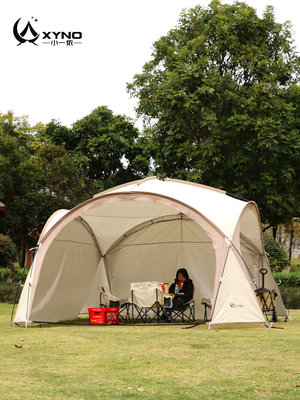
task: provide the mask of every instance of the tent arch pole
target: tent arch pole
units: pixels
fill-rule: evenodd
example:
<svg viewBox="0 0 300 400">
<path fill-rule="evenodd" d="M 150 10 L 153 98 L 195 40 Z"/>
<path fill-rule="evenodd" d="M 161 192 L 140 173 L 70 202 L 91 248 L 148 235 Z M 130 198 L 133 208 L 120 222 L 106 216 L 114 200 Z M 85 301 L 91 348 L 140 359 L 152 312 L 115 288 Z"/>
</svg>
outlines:
<svg viewBox="0 0 300 400">
<path fill-rule="evenodd" d="M 180 221 L 181 219 L 181 223 L 182 225 L 183 214 L 181 213 L 179 214 L 171 214 L 168 216 L 159 217 L 148 220 L 136 225 L 135 227 L 131 228 L 126 232 L 112 244 L 106 252 L 105 255 L 107 255 L 111 253 L 115 248 L 119 244 L 129 236 L 138 232 L 154 224 L 167 222 L 174 221 Z M 169 219 L 167 218 L 165 217 L 169 217 Z"/>
<path fill-rule="evenodd" d="M 86 229 L 91 235 L 96 246 L 99 252 L 100 256 L 99 263 L 102 258 L 103 260 L 104 266 L 107 278 L 108 286 L 109 286 L 109 290 L 111 290 L 109 278 L 108 280 L 108 271 L 106 259 L 105 255 L 103 255 L 103 253 L 99 244 L 97 240 L 93 230 L 88 222 L 81 216 L 79 216 L 78 219 Z"/>
<path fill-rule="evenodd" d="M 91 235 L 96 246 L 100 254 L 100 260 L 103 256 L 103 254 L 100 246 L 97 240 L 93 231 L 93 230 L 89 224 L 85 219 L 80 216 L 77 219 L 80 221 L 85 228 Z"/>
<path fill-rule="evenodd" d="M 233 242 L 232 244 L 233 248 L 234 248 L 240 257 L 244 264 L 251 278 L 254 285 L 255 285 L 256 289 L 258 289 L 257 283 L 248 266 L 246 262 L 241 253 L 234 244 Z"/>
</svg>

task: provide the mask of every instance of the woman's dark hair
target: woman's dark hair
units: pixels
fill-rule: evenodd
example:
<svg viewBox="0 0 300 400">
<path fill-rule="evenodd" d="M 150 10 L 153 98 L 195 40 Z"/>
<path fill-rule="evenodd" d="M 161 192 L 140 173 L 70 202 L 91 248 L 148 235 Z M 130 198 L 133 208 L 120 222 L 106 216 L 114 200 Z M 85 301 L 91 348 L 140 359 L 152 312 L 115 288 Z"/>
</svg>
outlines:
<svg viewBox="0 0 300 400">
<path fill-rule="evenodd" d="M 174 280 L 178 281 L 178 275 L 181 273 L 186 279 L 186 281 L 189 281 L 190 280 L 189 275 L 186 269 L 184 268 L 180 268 L 179 270 L 178 268 L 176 275 L 176 279 Z"/>
</svg>

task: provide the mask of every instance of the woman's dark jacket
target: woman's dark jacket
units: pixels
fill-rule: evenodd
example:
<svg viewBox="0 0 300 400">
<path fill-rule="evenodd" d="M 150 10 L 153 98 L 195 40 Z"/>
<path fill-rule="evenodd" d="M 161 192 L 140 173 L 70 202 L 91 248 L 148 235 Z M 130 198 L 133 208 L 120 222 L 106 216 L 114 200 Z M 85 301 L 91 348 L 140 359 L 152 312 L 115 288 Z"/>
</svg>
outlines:
<svg viewBox="0 0 300 400">
<path fill-rule="evenodd" d="M 179 293 L 183 293 L 185 295 L 178 295 L 178 298 L 182 298 L 187 302 L 193 299 L 194 290 L 194 286 L 192 281 L 190 278 L 189 280 L 184 282 L 181 290 L 179 290 Z M 170 294 L 175 293 L 175 287 L 176 283 L 175 282 L 170 286 L 169 291 Z"/>
</svg>

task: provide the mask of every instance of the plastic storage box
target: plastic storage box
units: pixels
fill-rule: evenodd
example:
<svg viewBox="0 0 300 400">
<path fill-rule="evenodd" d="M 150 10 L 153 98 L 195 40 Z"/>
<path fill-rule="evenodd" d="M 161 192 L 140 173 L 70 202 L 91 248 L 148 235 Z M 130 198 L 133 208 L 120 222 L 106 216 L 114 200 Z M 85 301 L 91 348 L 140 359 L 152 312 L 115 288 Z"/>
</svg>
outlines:
<svg viewBox="0 0 300 400">
<path fill-rule="evenodd" d="M 112 325 L 119 324 L 119 307 L 110 307 L 106 308 L 88 308 L 89 314 L 89 323 L 93 325 Z"/>
</svg>

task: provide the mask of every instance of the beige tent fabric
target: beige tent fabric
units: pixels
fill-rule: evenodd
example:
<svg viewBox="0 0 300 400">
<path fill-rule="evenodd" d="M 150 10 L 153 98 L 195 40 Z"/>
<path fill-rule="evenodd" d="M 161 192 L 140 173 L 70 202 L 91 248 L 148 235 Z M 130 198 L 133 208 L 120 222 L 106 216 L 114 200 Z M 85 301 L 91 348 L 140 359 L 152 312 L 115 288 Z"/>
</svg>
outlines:
<svg viewBox="0 0 300 400">
<path fill-rule="evenodd" d="M 52 242 L 43 261 L 43 267 L 40 272 L 39 281 L 35 291 L 30 314 L 30 319 L 36 321 L 49 321 L 70 319 L 76 317 L 88 295 L 96 272 L 99 259 L 99 251 L 90 234 L 79 220 L 75 219 L 62 230 Z"/>
<path fill-rule="evenodd" d="M 265 319 L 261 311 L 256 298 L 253 293 L 253 289 L 250 285 L 249 281 L 245 279 L 245 275 L 237 259 L 231 245 L 228 250 L 228 255 L 224 269 L 216 302 L 213 311 L 213 322 L 223 324 L 221 323 L 265 322 Z"/>
<path fill-rule="evenodd" d="M 196 317 L 203 317 L 202 297 L 213 298 L 213 312 L 212 323 L 255 321 L 264 319 L 255 295 L 252 277 L 259 279 L 259 268 L 267 263 L 263 247 L 261 228 L 257 206 L 252 202 L 248 203 L 228 196 L 223 191 L 187 182 L 169 179 L 162 181 L 152 177 L 122 185 L 99 194 L 69 211 L 61 209 L 49 219 L 41 235 L 38 249 L 30 277 L 23 290 L 14 322 L 45 321 L 53 322 L 73 318 L 81 311 L 86 311 L 89 306 L 98 306 L 99 296 L 97 285 L 108 285 L 112 294 L 118 297 L 128 297 L 131 282 L 146 281 L 163 281 L 171 283 L 178 268 L 186 266 L 195 285 Z M 237 297 L 233 300 L 247 305 L 245 315 L 222 308 L 226 297 L 235 293 Z M 276 304 L 285 316 L 286 314 L 280 295 Z M 271 285 L 276 284 L 269 273 Z M 239 291 L 239 285 L 248 289 Z"/>
<path fill-rule="evenodd" d="M 216 264 L 215 251 L 212 242 L 202 228 L 193 221 L 179 216 L 175 219 L 166 220 L 150 224 L 126 237 L 106 256 L 109 277 L 112 292 L 117 293 L 121 296 L 127 296 L 131 281 L 141 281 L 145 279 L 172 283 L 177 269 L 181 267 L 186 267 L 194 283 L 195 291 L 195 300 L 204 297 L 212 297 L 214 286 Z M 198 318 L 203 317 L 204 307 L 198 304 Z"/>
<path fill-rule="evenodd" d="M 88 295 L 88 297 L 85 302 L 80 311 L 80 313 L 88 313 L 88 308 L 95 308 L 99 307 L 100 303 L 99 284 L 100 282 L 102 287 L 103 286 L 109 288 L 109 283 L 107 277 L 106 271 L 103 258 L 101 258 L 99 264 L 98 264 L 96 273 L 94 277 L 93 282 L 90 288 Z"/>
</svg>

